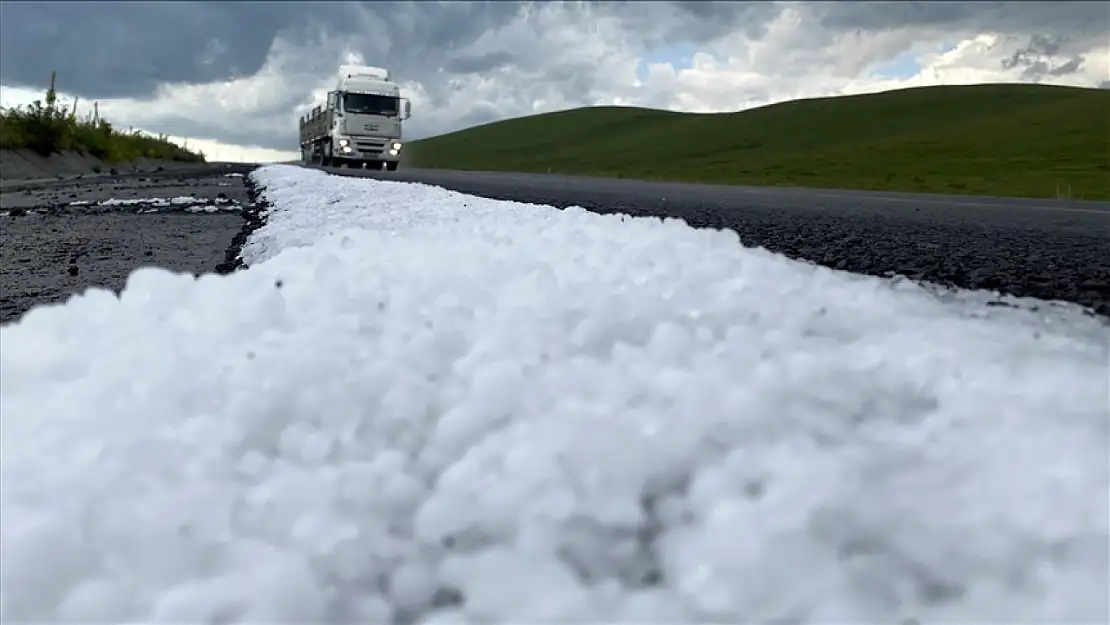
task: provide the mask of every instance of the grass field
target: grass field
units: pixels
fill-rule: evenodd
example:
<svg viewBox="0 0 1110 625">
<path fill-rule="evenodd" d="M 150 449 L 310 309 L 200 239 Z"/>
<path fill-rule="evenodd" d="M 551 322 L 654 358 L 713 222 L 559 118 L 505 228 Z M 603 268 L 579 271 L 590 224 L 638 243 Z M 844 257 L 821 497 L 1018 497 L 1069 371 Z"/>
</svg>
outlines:
<svg viewBox="0 0 1110 625">
<path fill-rule="evenodd" d="M 95 104 L 84 116 L 78 117 L 76 101 L 71 106 L 58 103 L 52 74 L 50 87 L 42 101 L 37 101 L 28 107 L 3 108 L 0 112 L 0 149 L 29 149 L 43 156 L 63 152 L 78 152 L 91 155 L 105 162 L 114 163 L 144 158 L 188 162 L 205 162 L 204 155 L 176 144 L 161 136 L 153 136 L 136 131 L 120 132 L 98 115 Z"/>
<path fill-rule="evenodd" d="M 449 169 L 564 173 L 644 179 L 741 184 L 1110 200 L 1110 91 L 1038 85 L 1001 84 L 915 88 L 865 95 L 793 101 L 735 113 L 693 114 L 624 107 L 594 107 L 506 120 L 410 143 L 411 166 Z"/>
</svg>

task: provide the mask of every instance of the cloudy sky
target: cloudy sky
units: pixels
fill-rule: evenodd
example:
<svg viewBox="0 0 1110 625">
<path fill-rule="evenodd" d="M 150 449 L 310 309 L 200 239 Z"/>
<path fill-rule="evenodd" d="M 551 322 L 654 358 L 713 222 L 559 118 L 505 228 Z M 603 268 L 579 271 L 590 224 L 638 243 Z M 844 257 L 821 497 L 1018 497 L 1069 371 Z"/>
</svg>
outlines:
<svg viewBox="0 0 1110 625">
<path fill-rule="evenodd" d="M 508 2 L 309 3 L 287 2 L 4 2 L 0 7 L 0 103 L 9 106 L 36 99 L 55 69 L 63 96 L 99 101 L 102 114 L 117 124 L 187 138 L 214 160 L 284 160 L 296 155 L 296 117 L 321 100 L 342 61 L 388 67 L 414 104 L 405 135 L 412 139 L 515 116 L 594 104 L 620 104 L 703 112 L 737 110 L 795 98 L 866 92 L 916 85 L 1020 81 L 1110 87 L 1110 7 L 1100 2 L 645 2 L 512 3 Z"/>
</svg>

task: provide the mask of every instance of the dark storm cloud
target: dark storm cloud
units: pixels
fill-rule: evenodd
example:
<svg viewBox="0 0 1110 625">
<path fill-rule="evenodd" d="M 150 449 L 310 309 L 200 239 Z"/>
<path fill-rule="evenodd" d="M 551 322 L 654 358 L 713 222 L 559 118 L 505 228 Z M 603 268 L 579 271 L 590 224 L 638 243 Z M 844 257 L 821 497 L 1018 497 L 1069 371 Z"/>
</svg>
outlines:
<svg viewBox="0 0 1110 625">
<path fill-rule="evenodd" d="M 1073 74 L 1079 71 L 1085 59 L 1083 56 L 1077 56 L 1064 63 L 1056 67 L 1049 70 L 1049 76 L 1058 77 Z"/>
<path fill-rule="evenodd" d="M 333 38 L 365 33 L 368 20 L 377 22 L 384 36 L 363 39 L 356 47 L 375 64 L 388 65 L 400 76 L 419 77 L 431 65 L 442 65 L 462 73 L 483 72 L 508 62 L 506 53 L 453 60 L 453 52 L 520 14 L 523 4 L 510 2 L 431 2 L 380 3 L 234 2 L 3 2 L 0 11 L 0 81 L 9 86 L 43 87 L 54 69 L 66 91 L 90 98 L 141 97 L 163 83 L 203 83 L 254 74 L 265 62 L 271 45 L 279 34 L 292 43 L 304 40 L 317 28 Z M 586 2 L 599 15 L 617 16 L 650 45 L 670 41 L 706 41 L 740 29 L 756 37 L 778 9 L 768 2 L 692 2 L 688 3 Z"/>
<path fill-rule="evenodd" d="M 1014 52 L 1010 58 L 1005 59 L 1001 62 L 1003 69 L 1011 69 L 1021 66 L 1031 66 L 1037 64 L 1042 56 L 1055 54 L 1060 50 L 1061 44 L 1060 40 L 1041 35 L 1034 35 L 1026 46 Z"/>
<path fill-rule="evenodd" d="M 157 85 L 167 82 L 201 83 L 255 73 L 265 60 L 275 32 L 297 22 L 298 5 L 279 3 L 265 4 L 265 11 L 250 3 L 164 2 L 134 2 L 112 3 L 84 2 L 5 2 L 0 9 L 0 80 L 11 86 L 43 86 L 55 69 L 65 90 L 89 97 L 101 98 L 140 95 L 152 92 Z M 331 16 L 336 24 L 341 23 L 342 4 L 321 13 L 324 18 Z"/>
<path fill-rule="evenodd" d="M 511 18 L 521 7 L 512 3 L 359 3 L 139 2 L 104 3 L 96 2 L 4 2 L 0 8 L 0 81 L 9 86 L 43 87 L 49 80 L 50 71 L 55 70 L 65 91 L 89 98 L 134 97 L 149 94 L 162 82 L 203 83 L 254 74 L 263 64 L 274 40 L 279 34 L 292 42 L 302 41 L 318 30 L 336 38 L 365 31 L 367 20 L 377 20 L 384 35 L 365 44 L 380 64 L 405 62 L 409 65 L 443 57 L 488 30 Z"/>
<path fill-rule="evenodd" d="M 980 31 L 992 31 L 1018 35 L 1069 35 L 1077 37 L 1100 36 L 1105 37 L 1110 16 L 1110 6 L 1103 2 L 1071 2 L 1056 0 L 1045 2 L 919 2 L 840 2 L 814 3 L 813 9 L 822 25 L 838 30 L 863 30 L 868 31 L 919 26 L 947 27 Z"/>
<path fill-rule="evenodd" d="M 1077 56 L 1055 67 L 1043 60 L 1030 60 L 1026 59 L 1021 63 L 1024 67 L 1020 75 L 1021 80 L 1029 82 L 1038 82 L 1047 77 L 1056 77 L 1065 76 L 1077 72 L 1081 67 L 1084 60 L 1084 56 Z M 1009 68 L 1017 67 L 1012 65 Z"/>
<path fill-rule="evenodd" d="M 1065 62 L 1053 67 L 1046 57 L 1059 53 L 1063 44 L 1068 43 L 1068 39 L 1063 37 L 1052 37 L 1041 35 L 1033 35 L 1027 45 L 1016 51 L 1011 57 L 1002 60 L 1001 65 L 1005 69 L 1023 68 L 1020 76 L 1022 80 L 1035 82 L 1049 76 L 1058 77 L 1078 72 L 1085 60 L 1082 55 L 1076 55 Z"/>
<path fill-rule="evenodd" d="M 596 5 L 601 11 L 620 17 L 630 30 L 641 35 L 647 43 L 654 44 L 679 41 L 706 42 L 729 34 L 742 33 L 751 38 L 758 38 L 764 34 L 770 21 L 782 10 L 774 2 L 758 1 L 751 2 L 733 1 L 645 2 L 641 0 L 629 0 L 617 2 L 603 2 Z"/>
<path fill-rule="evenodd" d="M 453 73 L 480 73 L 511 62 L 512 51 L 456 58 L 455 51 L 518 16 L 524 5 L 510 2 L 414 2 L 403 3 L 303 2 L 5 2 L 0 5 L 0 81 L 9 86 L 43 87 L 54 69 L 64 90 L 87 98 L 142 97 L 163 83 L 202 83 L 254 74 L 263 64 L 277 35 L 293 43 L 307 40 L 314 32 L 342 38 L 376 31 L 377 35 L 351 39 L 371 64 L 388 65 L 400 77 L 418 80 L 439 66 Z M 871 30 L 920 25 L 950 25 L 1036 35 L 1105 33 L 1110 11 L 1102 2 L 889 2 L 827 2 L 808 6 L 821 24 L 839 30 Z M 738 31 L 757 38 L 782 7 L 770 2 L 619 2 L 583 2 L 593 14 L 618 17 L 645 46 L 679 42 L 704 42 Z M 333 65 L 332 57 L 316 61 Z"/>
<path fill-rule="evenodd" d="M 461 56 L 444 60 L 444 70 L 453 74 L 467 74 L 480 73 L 510 63 L 514 57 L 510 52 L 499 51 L 477 56 Z"/>
</svg>

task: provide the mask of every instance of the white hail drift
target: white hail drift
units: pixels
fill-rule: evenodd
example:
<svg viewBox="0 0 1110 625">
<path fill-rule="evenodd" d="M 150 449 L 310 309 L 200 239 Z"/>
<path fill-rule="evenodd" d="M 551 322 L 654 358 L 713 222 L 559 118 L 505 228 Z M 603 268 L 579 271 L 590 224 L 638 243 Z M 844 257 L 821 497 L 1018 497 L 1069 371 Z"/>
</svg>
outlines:
<svg viewBox="0 0 1110 625">
<path fill-rule="evenodd" d="M 938 295 L 914 285 L 832 271 L 740 245 L 733 233 L 691 229 L 683 224 L 485 200 L 428 186 L 363 180 L 275 164 L 252 173 L 273 209 L 242 251 L 250 269 L 230 276 L 187 277 L 149 269 L 134 272 L 120 298 L 96 289 L 0 328 L 0 519 L 0 620 L 7 622 L 734 622 L 1106 622 L 1108 574 L 1108 329 L 1070 307 L 1045 305 L 1040 313 L 986 307 L 982 293 Z"/>
</svg>

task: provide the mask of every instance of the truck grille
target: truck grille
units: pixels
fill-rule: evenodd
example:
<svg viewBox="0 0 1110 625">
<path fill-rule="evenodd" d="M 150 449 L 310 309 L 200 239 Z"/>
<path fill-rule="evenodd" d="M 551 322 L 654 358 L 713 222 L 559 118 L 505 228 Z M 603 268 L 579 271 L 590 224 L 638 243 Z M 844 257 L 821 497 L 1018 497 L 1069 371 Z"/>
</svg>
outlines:
<svg viewBox="0 0 1110 625">
<path fill-rule="evenodd" d="M 354 143 L 355 150 L 362 155 L 367 156 L 380 156 L 385 148 L 385 140 L 356 140 Z"/>
</svg>

